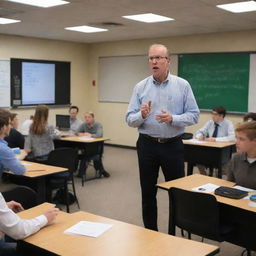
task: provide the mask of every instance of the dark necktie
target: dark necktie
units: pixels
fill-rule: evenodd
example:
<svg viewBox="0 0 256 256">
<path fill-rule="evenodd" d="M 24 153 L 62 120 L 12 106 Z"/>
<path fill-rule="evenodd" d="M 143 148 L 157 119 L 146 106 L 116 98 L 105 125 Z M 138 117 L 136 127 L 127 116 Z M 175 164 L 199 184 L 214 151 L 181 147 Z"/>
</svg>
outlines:
<svg viewBox="0 0 256 256">
<path fill-rule="evenodd" d="M 217 137 L 219 124 L 215 123 L 215 127 L 214 131 L 212 135 L 213 138 L 216 138 Z"/>
</svg>

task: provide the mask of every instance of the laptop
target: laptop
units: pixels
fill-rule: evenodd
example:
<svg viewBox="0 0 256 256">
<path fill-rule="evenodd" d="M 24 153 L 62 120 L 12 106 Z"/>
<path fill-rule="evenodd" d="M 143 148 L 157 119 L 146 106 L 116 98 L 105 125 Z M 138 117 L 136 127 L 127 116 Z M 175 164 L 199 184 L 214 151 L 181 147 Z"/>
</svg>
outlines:
<svg viewBox="0 0 256 256">
<path fill-rule="evenodd" d="M 68 115 L 61 115 L 57 114 L 56 117 L 56 127 L 61 131 L 69 131 L 70 129 L 70 116 Z"/>
</svg>

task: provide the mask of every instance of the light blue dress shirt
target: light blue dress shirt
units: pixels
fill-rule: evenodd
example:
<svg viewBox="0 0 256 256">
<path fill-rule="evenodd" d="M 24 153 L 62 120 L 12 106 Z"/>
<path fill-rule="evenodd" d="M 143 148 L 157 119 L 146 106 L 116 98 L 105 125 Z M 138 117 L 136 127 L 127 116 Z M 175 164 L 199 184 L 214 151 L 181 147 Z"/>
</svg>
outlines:
<svg viewBox="0 0 256 256">
<path fill-rule="evenodd" d="M 126 116 L 126 121 L 129 126 L 138 128 L 139 133 L 147 134 L 153 137 L 164 138 L 171 138 L 179 135 L 183 133 L 186 126 L 192 125 L 198 122 L 199 114 L 199 110 L 189 83 L 185 80 L 179 77 L 169 74 L 168 75 L 167 79 L 161 83 L 158 83 L 151 75 L 137 84 L 134 89 L 128 108 Z M 161 113 L 161 110 L 166 110 L 171 114 L 173 119 L 171 123 L 159 123 L 156 119 L 157 114 Z M 152 101 L 150 115 L 144 119 L 141 114 L 141 105 L 147 103 L 148 101 Z"/>
<path fill-rule="evenodd" d="M 4 139 L 0 139 L 0 175 L 2 175 L 2 172 L 5 170 L 9 170 L 18 175 L 20 175 L 24 174 L 25 170 L 25 168 L 16 158 L 14 154 L 11 149 L 12 148 L 9 148 L 7 143 Z"/>
<path fill-rule="evenodd" d="M 235 141 L 235 137 L 234 128 L 232 122 L 229 120 L 224 119 L 222 122 L 218 123 L 219 127 L 218 126 L 218 131 L 216 139 L 216 141 L 222 142 Z M 196 132 L 195 137 L 196 138 L 203 137 L 207 138 L 212 137 L 215 128 L 215 124 L 213 120 L 209 120 L 203 127 Z"/>
</svg>

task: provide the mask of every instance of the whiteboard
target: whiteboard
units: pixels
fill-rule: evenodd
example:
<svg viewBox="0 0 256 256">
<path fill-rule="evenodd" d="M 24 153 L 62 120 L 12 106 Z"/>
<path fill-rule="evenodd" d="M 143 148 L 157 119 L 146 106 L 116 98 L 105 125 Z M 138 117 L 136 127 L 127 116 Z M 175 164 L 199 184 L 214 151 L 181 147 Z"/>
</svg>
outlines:
<svg viewBox="0 0 256 256">
<path fill-rule="evenodd" d="M 150 76 L 150 72 L 146 55 L 138 55 L 134 56 L 125 56 L 103 57 L 99 57 L 99 101 L 108 102 L 122 102 L 126 103 L 130 101 L 132 94 L 133 89 L 137 83 L 149 76 Z M 177 73 L 177 55 L 173 55 L 171 58 L 171 67 L 172 73 Z"/>
<path fill-rule="evenodd" d="M 10 61 L 8 60 L 0 60 L 0 107 L 10 107 Z"/>
</svg>

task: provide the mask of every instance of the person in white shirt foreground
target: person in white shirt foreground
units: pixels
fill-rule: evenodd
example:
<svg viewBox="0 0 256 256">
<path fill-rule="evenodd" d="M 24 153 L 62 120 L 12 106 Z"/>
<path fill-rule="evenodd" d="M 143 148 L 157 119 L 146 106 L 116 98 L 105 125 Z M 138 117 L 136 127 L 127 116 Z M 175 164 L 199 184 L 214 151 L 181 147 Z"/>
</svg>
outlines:
<svg viewBox="0 0 256 256">
<path fill-rule="evenodd" d="M 16 213 L 24 210 L 21 204 L 14 201 L 6 202 L 1 193 L 0 194 L 0 231 L 14 239 L 18 240 L 23 239 L 35 233 L 48 224 L 53 223 L 55 219 L 58 214 L 59 210 L 58 208 L 53 207 L 49 209 L 41 215 L 35 218 L 26 220 L 20 218 Z M 16 254 L 16 243 L 6 243 L 3 236 L 0 242 L 0 255 L 11 256 Z"/>
</svg>

